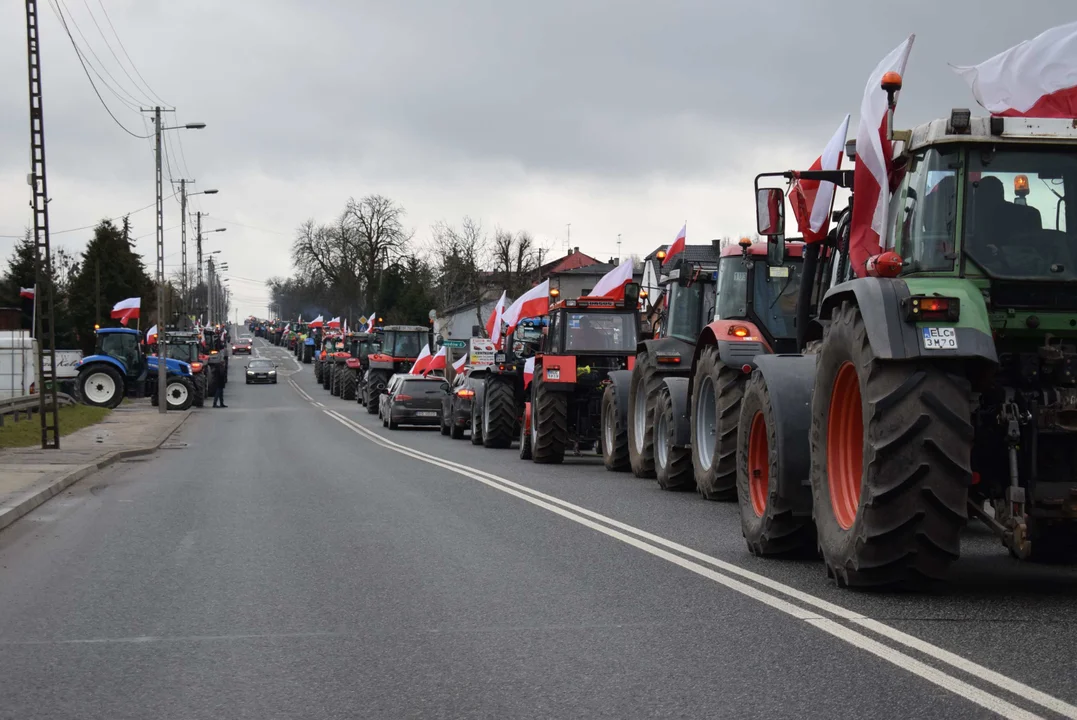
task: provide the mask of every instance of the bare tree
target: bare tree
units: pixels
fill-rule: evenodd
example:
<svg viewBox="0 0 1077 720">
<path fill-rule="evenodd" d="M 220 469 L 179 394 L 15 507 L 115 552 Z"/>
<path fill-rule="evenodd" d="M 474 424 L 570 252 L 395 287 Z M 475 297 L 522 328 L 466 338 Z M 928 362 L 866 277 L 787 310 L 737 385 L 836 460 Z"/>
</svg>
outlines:
<svg viewBox="0 0 1077 720">
<path fill-rule="evenodd" d="M 371 303 L 377 297 L 380 283 L 381 270 L 390 262 L 400 258 L 407 253 L 412 234 L 404 229 L 403 222 L 405 214 L 404 208 L 388 198 L 380 195 L 369 195 L 358 201 L 350 199 L 345 209 L 341 224 L 353 229 L 356 254 L 356 276 L 361 279 L 366 296 L 364 302 Z"/>
<path fill-rule="evenodd" d="M 446 309 L 469 303 L 474 303 L 477 323 L 483 326 L 482 304 L 487 286 L 484 269 L 487 255 L 487 238 L 479 222 L 465 216 L 459 228 L 442 221 L 432 226 L 432 244 L 428 251 L 433 258 L 437 284 L 437 299 L 440 309 Z"/>
<path fill-rule="evenodd" d="M 495 231 L 492 247 L 493 276 L 509 294 L 515 297 L 529 288 L 538 279 L 533 276 L 542 265 L 548 252 L 548 248 L 539 244 L 528 231 L 521 231 L 514 234 L 498 227 Z"/>
</svg>

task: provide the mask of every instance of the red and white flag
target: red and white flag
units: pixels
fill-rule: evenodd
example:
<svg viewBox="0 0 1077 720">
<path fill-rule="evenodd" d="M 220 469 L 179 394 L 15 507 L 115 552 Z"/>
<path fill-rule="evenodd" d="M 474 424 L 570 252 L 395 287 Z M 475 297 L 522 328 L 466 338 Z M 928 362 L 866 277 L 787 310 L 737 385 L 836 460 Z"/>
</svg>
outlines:
<svg viewBox="0 0 1077 720">
<path fill-rule="evenodd" d="M 34 287 L 26 288 L 20 288 L 20 298 L 32 299 L 31 300 L 35 298 L 36 292 Z"/>
<path fill-rule="evenodd" d="M 1003 116 L 1047 118 L 1077 118 L 1077 21 L 1050 29 L 975 66 L 952 66 L 956 73 L 968 83 L 978 103 L 993 115 Z"/>
<path fill-rule="evenodd" d="M 123 300 L 115 304 L 111 312 L 111 318 L 119 320 L 122 325 L 126 326 L 131 318 L 140 318 L 140 308 L 141 298 L 135 297 Z"/>
<path fill-rule="evenodd" d="M 797 178 L 789 196 L 799 230 L 807 243 L 815 243 L 825 238 L 828 231 L 835 189 L 833 182 Z M 847 135 L 850 117 L 848 113 L 826 146 L 822 154 L 810 167 L 811 171 L 840 169 Z"/>
<path fill-rule="evenodd" d="M 504 315 L 504 321 L 506 325 L 505 334 L 510 334 L 522 319 L 542 316 L 549 313 L 549 293 L 550 289 L 549 278 L 520 296 L 509 308 Z"/>
<path fill-rule="evenodd" d="M 663 266 L 668 263 L 673 257 L 681 252 L 685 249 L 686 239 L 686 223 L 680 231 L 675 240 L 669 247 L 665 258 L 662 263 Z"/>
<path fill-rule="evenodd" d="M 374 329 L 377 317 L 376 312 L 371 314 L 369 318 L 368 322 L 364 329 L 364 332 L 370 332 Z"/>
<path fill-rule="evenodd" d="M 153 344 L 157 342 L 158 329 L 156 324 L 146 331 L 146 344 Z"/>
<path fill-rule="evenodd" d="M 424 345 L 421 351 L 412 367 L 409 371 L 409 374 L 421 374 L 431 360 L 431 354 L 428 345 Z"/>
<path fill-rule="evenodd" d="M 624 300 L 624 288 L 626 284 L 632 281 L 634 265 L 631 259 L 626 259 L 603 276 L 596 284 L 589 294 L 593 297 L 600 297 L 618 300 Z"/>
<path fill-rule="evenodd" d="M 887 71 L 903 74 L 915 37 L 911 35 L 880 62 L 869 77 L 862 101 L 856 140 L 856 164 L 854 176 L 854 202 L 851 223 L 850 257 L 857 276 L 864 277 L 867 258 L 881 253 L 880 240 L 885 235 L 885 224 L 890 196 L 889 177 L 892 166 L 893 143 L 888 140 L 886 124 L 888 107 L 887 93 L 881 87 L 882 78 Z"/>
<path fill-rule="evenodd" d="M 445 347 L 441 347 L 431 358 L 423 370 L 423 374 L 424 376 L 435 370 L 444 370 L 446 367 L 446 362 L 447 352 Z"/>
<path fill-rule="evenodd" d="M 332 329 L 339 329 L 341 326 L 341 320 L 339 316 L 338 316 L 331 319 L 328 323 L 328 327 Z"/>
<path fill-rule="evenodd" d="M 500 346 L 501 330 L 501 325 L 504 314 L 507 292 L 503 291 L 502 296 L 500 297 L 487 321 L 485 329 L 487 337 L 494 342 L 495 346 Z"/>
<path fill-rule="evenodd" d="M 319 315 L 307 325 L 310 327 L 313 328 L 321 328 L 324 324 L 324 320 L 322 315 Z"/>
<path fill-rule="evenodd" d="M 467 363 L 468 357 L 466 354 L 457 361 L 453 363 L 453 368 L 456 373 L 462 372 Z"/>
<path fill-rule="evenodd" d="M 525 390 L 528 387 L 533 377 L 535 365 L 535 357 L 530 357 L 525 362 L 523 374 L 524 386 Z"/>
</svg>

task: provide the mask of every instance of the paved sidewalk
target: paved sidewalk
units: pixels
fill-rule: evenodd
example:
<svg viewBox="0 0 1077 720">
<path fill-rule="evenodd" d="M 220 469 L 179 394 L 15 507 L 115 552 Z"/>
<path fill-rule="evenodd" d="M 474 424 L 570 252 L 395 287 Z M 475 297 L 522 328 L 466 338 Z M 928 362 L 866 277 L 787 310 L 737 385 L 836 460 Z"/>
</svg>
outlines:
<svg viewBox="0 0 1077 720">
<path fill-rule="evenodd" d="M 47 451 L 36 448 L 0 449 L 0 529 L 4 528 L 74 483 L 119 460 L 156 451 L 187 418 L 191 411 L 161 413 L 145 399 L 133 400 L 113 410 L 104 421 L 61 438 L 60 449 Z"/>
</svg>

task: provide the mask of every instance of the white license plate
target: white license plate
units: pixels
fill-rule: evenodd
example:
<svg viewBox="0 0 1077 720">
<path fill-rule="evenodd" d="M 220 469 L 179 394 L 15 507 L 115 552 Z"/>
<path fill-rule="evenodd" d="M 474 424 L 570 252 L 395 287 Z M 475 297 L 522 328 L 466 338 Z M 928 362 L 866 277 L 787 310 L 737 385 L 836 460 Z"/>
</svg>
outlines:
<svg viewBox="0 0 1077 720">
<path fill-rule="evenodd" d="M 956 333 L 956 329 L 951 327 L 922 327 L 923 345 L 924 348 L 930 350 L 958 350 L 958 345 Z"/>
<path fill-rule="evenodd" d="M 546 375 L 548 380 L 559 380 L 560 374 L 559 369 L 548 369 Z"/>
<path fill-rule="evenodd" d="M 417 411 L 416 414 L 419 417 L 436 417 L 438 413 L 435 411 Z"/>
</svg>

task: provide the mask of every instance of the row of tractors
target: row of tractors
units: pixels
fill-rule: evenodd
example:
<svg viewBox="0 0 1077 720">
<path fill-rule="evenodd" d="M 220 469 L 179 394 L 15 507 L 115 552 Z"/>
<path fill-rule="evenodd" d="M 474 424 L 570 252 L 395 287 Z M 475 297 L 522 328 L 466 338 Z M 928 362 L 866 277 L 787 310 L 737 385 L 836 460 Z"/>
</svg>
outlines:
<svg viewBox="0 0 1077 720">
<path fill-rule="evenodd" d="M 78 363 L 77 392 L 82 403 L 115 409 L 126 397 L 149 397 L 155 407 L 159 402 L 157 390 L 159 362 L 157 346 L 144 343 L 140 331 L 129 328 L 98 328 L 95 332 L 95 352 Z M 185 410 L 192 406 L 202 407 L 206 397 L 214 394 L 218 385 L 226 385 L 228 375 L 228 357 L 222 332 L 214 328 L 206 328 L 197 332 L 167 328 L 166 399 L 169 410 Z"/>
</svg>

